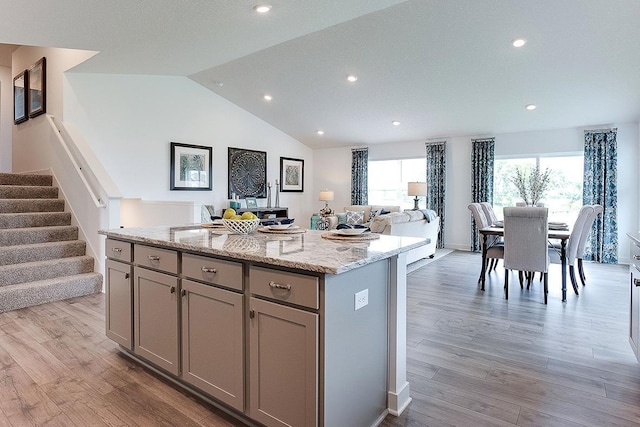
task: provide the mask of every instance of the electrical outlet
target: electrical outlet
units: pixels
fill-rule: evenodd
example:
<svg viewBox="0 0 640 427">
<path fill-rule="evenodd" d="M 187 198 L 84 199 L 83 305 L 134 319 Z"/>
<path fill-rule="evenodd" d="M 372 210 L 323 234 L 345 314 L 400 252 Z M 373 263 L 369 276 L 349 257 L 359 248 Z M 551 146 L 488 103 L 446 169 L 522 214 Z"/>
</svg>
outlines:
<svg viewBox="0 0 640 427">
<path fill-rule="evenodd" d="M 365 289 L 355 294 L 354 310 L 358 310 L 363 307 L 367 305 L 368 305 L 368 289 Z"/>
</svg>

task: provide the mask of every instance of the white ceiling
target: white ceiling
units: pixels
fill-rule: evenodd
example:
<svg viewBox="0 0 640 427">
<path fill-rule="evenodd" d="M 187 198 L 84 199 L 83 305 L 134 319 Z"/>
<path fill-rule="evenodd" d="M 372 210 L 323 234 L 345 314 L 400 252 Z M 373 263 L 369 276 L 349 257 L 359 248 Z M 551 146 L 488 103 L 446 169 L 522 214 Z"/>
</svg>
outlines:
<svg viewBox="0 0 640 427">
<path fill-rule="evenodd" d="M 501 133 L 634 122 L 640 120 L 640 0 L 411 0 L 405 1 L 383 0 L 270 0 L 274 10 L 261 17 L 251 9 L 261 1 L 230 0 L 113 0 L 58 0 L 54 2 L 0 0 L 3 16 L 0 43 L 63 47 L 101 51 L 74 71 L 85 72 L 185 75 L 313 148 L 419 140 L 439 137 Z M 509 41 L 520 36 L 529 42 L 518 50 Z M 358 74 L 359 80 L 353 84 L 345 81 L 348 73 Z M 532 113 L 523 108 L 529 102 L 539 105 Z M 270 103 L 261 98 L 266 92 L 274 97 Z M 391 126 L 391 120 L 400 120 L 401 126 Z M 322 137 L 314 132 L 319 129 L 326 131 Z"/>
</svg>

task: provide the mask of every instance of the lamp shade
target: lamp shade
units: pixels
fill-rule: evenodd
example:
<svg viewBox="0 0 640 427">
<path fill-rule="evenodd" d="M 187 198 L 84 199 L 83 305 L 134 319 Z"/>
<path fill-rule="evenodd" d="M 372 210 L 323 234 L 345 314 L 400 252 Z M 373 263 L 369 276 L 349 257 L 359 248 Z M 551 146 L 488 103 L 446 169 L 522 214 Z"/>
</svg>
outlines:
<svg viewBox="0 0 640 427">
<path fill-rule="evenodd" d="M 427 186 L 426 182 L 408 182 L 408 190 L 407 192 L 408 196 L 426 196 L 427 192 Z"/>
<path fill-rule="evenodd" d="M 330 190 L 321 190 L 319 196 L 319 200 L 322 201 L 333 201 L 334 199 L 334 192 Z"/>
</svg>

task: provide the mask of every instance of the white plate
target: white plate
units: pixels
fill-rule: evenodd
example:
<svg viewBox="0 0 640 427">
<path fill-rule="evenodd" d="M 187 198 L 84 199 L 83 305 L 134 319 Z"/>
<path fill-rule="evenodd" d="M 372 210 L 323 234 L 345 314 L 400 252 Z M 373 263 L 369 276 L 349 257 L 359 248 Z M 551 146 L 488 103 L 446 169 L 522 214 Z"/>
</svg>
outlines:
<svg viewBox="0 0 640 427">
<path fill-rule="evenodd" d="M 348 236 L 353 236 L 363 234 L 370 232 L 371 231 L 365 228 L 354 228 L 352 229 L 343 229 L 335 230 L 335 234 L 343 235 Z"/>
<path fill-rule="evenodd" d="M 291 228 L 292 224 L 275 224 L 273 225 L 269 225 L 268 228 L 272 230 L 283 230 Z"/>
</svg>

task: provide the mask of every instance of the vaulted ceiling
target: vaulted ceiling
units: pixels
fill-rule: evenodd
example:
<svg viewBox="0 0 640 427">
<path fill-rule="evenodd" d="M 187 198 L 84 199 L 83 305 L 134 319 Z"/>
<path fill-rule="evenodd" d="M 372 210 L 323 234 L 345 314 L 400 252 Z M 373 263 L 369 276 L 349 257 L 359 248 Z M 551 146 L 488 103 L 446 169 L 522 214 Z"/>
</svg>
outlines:
<svg viewBox="0 0 640 427">
<path fill-rule="evenodd" d="M 175 75 L 188 77 L 313 148 L 428 139 L 438 137 L 501 133 L 634 122 L 640 120 L 640 1 L 634 0 L 407 0 L 323 0 L 269 1 L 272 11 L 260 15 L 252 9 L 260 0 L 136 0 L 58 0 L 54 2 L 0 0 L 4 23 L 0 28 L 0 43 L 60 47 L 100 51 L 98 55 L 77 67 L 74 72 Z M 527 43 L 516 49 L 510 43 L 521 36 Z M 524 109 L 529 103 L 538 106 L 533 112 Z M 350 74 L 359 77 L 354 83 L 345 78 Z"/>
</svg>

